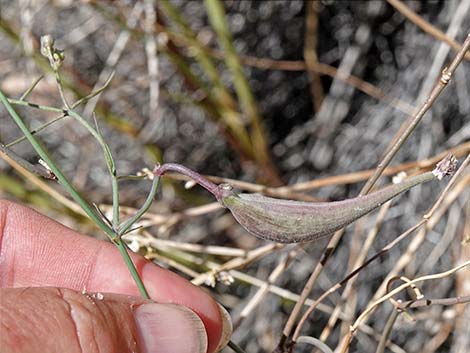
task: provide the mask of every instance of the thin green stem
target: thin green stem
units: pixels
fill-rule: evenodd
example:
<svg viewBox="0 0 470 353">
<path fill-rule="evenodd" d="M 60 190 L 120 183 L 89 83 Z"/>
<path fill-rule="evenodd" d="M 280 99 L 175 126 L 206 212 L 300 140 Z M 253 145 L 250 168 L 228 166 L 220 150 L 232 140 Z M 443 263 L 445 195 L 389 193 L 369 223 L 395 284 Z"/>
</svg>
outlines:
<svg viewBox="0 0 470 353">
<path fill-rule="evenodd" d="M 43 78 L 44 76 L 42 75 L 38 77 L 31 85 L 23 94 L 20 98 L 21 101 L 25 100 L 34 89 L 37 85 Z"/>
<path fill-rule="evenodd" d="M 30 131 L 32 135 L 36 134 L 54 123 L 68 116 L 69 115 L 62 115 L 46 123 L 31 131 Z M 23 136 L 11 142 L 4 146 L 8 148 L 23 141 L 27 139 L 26 136 Z"/>
<path fill-rule="evenodd" d="M 119 179 L 117 180 L 141 180 L 146 178 L 146 175 L 120 175 L 116 177 Z"/>
<path fill-rule="evenodd" d="M 83 97 L 72 104 L 71 109 L 73 109 L 84 102 L 87 101 L 92 98 L 104 91 L 109 85 L 115 74 L 115 71 L 112 71 L 108 78 L 103 85 L 103 86 L 97 89 L 84 97 Z"/>
<path fill-rule="evenodd" d="M 43 76 L 39 77 L 27 91 L 21 96 L 20 100 L 12 99 L 8 99 L 11 104 L 18 105 L 26 106 L 32 108 L 48 111 L 62 113 L 60 116 L 42 125 L 34 130 L 30 131 L 33 135 L 39 132 L 58 121 L 68 116 L 68 112 L 64 109 L 48 106 L 40 105 L 30 102 L 24 101 L 32 90 L 37 84 Z M 111 81 L 114 76 L 114 70 L 102 87 L 82 98 L 78 100 L 71 105 L 71 109 L 75 108 L 84 102 L 92 98 L 106 89 L 109 85 Z M 12 146 L 25 140 L 27 137 L 23 136 L 4 146 L 8 148 Z"/>
<path fill-rule="evenodd" d="M 111 178 L 113 201 L 113 226 L 116 230 L 119 226 L 119 190 L 118 181 L 114 158 L 113 157 L 109 147 L 99 130 L 100 129 L 94 129 L 88 121 L 83 118 L 83 117 L 72 110 L 69 110 L 68 113 L 70 116 L 80 122 L 92 135 L 97 140 L 101 147 L 102 147 L 106 162 Z"/>
<path fill-rule="evenodd" d="M 88 203 L 75 189 L 64 174 L 62 172 L 56 165 L 45 149 L 29 130 L 0 89 L 0 100 L 4 105 L 7 111 L 39 155 L 42 159 L 56 176 L 59 181 L 71 196 L 82 208 L 85 212 L 106 234 L 114 239 L 115 235 L 111 228 L 99 217 Z"/>
<path fill-rule="evenodd" d="M 112 175 L 112 185 L 113 205 L 113 218 L 112 222 L 114 230 L 119 228 L 119 195 L 118 180 L 116 176 L 117 175 Z"/>
<path fill-rule="evenodd" d="M 109 147 L 101 135 L 97 130 L 93 128 L 91 124 L 80 115 L 72 110 L 68 110 L 68 115 L 80 122 L 90 133 L 98 142 L 102 148 L 104 153 L 107 165 L 111 175 L 116 175 L 115 163 L 111 153 Z"/>
<path fill-rule="evenodd" d="M 145 298 L 149 298 L 148 293 L 132 261 L 125 245 L 113 229 L 100 217 L 96 214 L 92 207 L 77 191 L 51 158 L 46 150 L 29 130 L 21 118 L 14 109 L 1 90 L 0 91 L 0 100 L 4 105 L 7 111 L 38 154 L 47 164 L 58 180 L 72 197 L 80 206 L 92 221 L 102 229 L 117 246 L 141 294 Z M 92 127 L 91 129 L 96 133 L 96 132 Z"/>
<path fill-rule="evenodd" d="M 124 242 L 118 237 L 115 242 L 115 243 L 118 248 L 120 253 L 130 272 L 137 286 L 142 297 L 146 299 L 150 299 L 148 292 L 145 287 L 142 280 L 139 275 L 133 262 L 129 254 L 126 246 Z"/>
<path fill-rule="evenodd" d="M 63 103 L 67 110 L 69 110 L 71 109 L 66 99 L 64 91 L 62 82 L 59 71 L 53 67 L 53 69 L 57 83 L 57 85 L 61 99 Z"/>
<path fill-rule="evenodd" d="M 155 176 L 152 182 L 151 190 L 148 195 L 146 200 L 142 206 L 136 213 L 136 214 L 122 224 L 118 232 L 119 236 L 123 235 L 127 231 L 135 224 L 150 207 L 152 203 L 159 185 L 160 176 Z"/>
<path fill-rule="evenodd" d="M 50 111 L 52 112 L 66 114 L 67 110 L 60 108 L 52 107 L 50 106 L 40 105 L 26 101 L 22 99 L 18 100 L 9 98 L 8 101 L 12 104 L 16 105 L 20 105 L 33 108 L 38 109 L 45 111 Z"/>
<path fill-rule="evenodd" d="M 60 71 L 59 69 L 64 59 L 64 56 L 62 51 L 55 48 L 53 38 L 49 35 L 41 36 L 41 53 L 49 59 L 50 65 L 55 75 L 58 88 L 62 101 L 67 110 L 67 114 L 69 115 L 78 121 L 92 134 L 102 147 L 108 169 L 111 175 L 112 183 L 113 205 L 113 228 L 116 229 L 119 227 L 119 196 L 118 183 L 115 163 L 110 150 L 102 135 L 99 130 L 97 123 L 96 126 L 96 130 L 82 117 L 71 109 L 66 99 L 60 75 Z M 112 77 L 112 74 L 107 82 L 108 85 Z"/>
<path fill-rule="evenodd" d="M 225 63 L 232 74 L 234 86 L 240 105 L 243 111 L 249 119 L 252 127 L 251 132 L 251 140 L 255 154 L 255 158 L 271 175 L 267 178 L 277 183 L 280 181 L 273 167 L 267 145 L 267 140 L 265 131 L 261 119 L 256 100 L 251 90 L 248 80 L 245 76 L 241 62 L 233 43 L 233 39 L 227 24 L 224 7 L 223 3 L 219 0 L 204 0 L 204 2 L 209 20 L 218 37 L 218 40 L 224 52 Z"/>
<path fill-rule="evenodd" d="M 106 143 L 103 136 L 96 119 L 93 114 L 93 118 L 95 125 L 95 129 L 100 138 L 103 148 L 108 169 L 110 173 L 111 177 L 112 190 L 113 200 L 113 217 L 112 224 L 114 230 L 118 229 L 119 225 L 119 191 L 117 173 L 114 161 L 111 152 Z"/>
<path fill-rule="evenodd" d="M 106 121 L 108 125 L 130 136 L 136 137 L 139 132 L 137 128 L 126 119 L 122 118 L 118 115 L 113 113 L 103 106 L 98 106 L 95 111 Z M 85 94 L 81 88 L 77 87 L 77 83 L 82 78 L 76 72 L 72 73 L 73 69 L 62 75 L 63 84 L 67 89 L 72 91 L 77 96 L 82 96 Z M 21 41 L 19 36 L 10 22 L 6 21 L 5 17 L 0 17 L 0 32 L 15 45 L 21 46 Z M 45 73 L 49 74 L 52 70 L 49 63 L 43 60 L 43 55 L 37 52 L 32 52 L 31 57 L 37 66 Z"/>
<path fill-rule="evenodd" d="M 51 35 L 46 35 L 41 37 L 41 54 L 47 58 L 54 73 L 59 93 L 62 101 L 67 110 L 70 110 L 70 107 L 66 99 L 60 74 L 59 69 L 64 59 L 63 51 L 59 50 L 54 47 L 54 40 Z"/>
</svg>

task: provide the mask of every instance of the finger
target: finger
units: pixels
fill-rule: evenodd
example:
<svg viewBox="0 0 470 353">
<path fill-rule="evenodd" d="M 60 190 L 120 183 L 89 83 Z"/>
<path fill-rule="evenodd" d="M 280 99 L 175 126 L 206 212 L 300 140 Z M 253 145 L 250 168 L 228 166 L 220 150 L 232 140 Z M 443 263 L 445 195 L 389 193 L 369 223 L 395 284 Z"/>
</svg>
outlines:
<svg viewBox="0 0 470 353">
<path fill-rule="evenodd" d="M 0 289 L 1 300 L 0 305 L 0 344 L 2 351 L 24 353 L 41 351 L 46 352 L 128 353 L 132 352 L 151 353 L 205 353 L 207 348 L 207 338 L 203 323 L 195 313 L 183 306 L 171 304 L 158 304 L 135 297 L 112 294 L 92 294 L 79 293 L 68 289 L 30 287 Z"/>
<path fill-rule="evenodd" d="M 84 290 L 95 292 L 112 292 L 138 296 L 139 292 L 116 248 L 111 244 L 88 237 L 82 236 L 66 227 L 28 208 L 6 201 L 0 201 L 0 259 L 2 263 L 0 267 L 0 287 L 48 286 L 72 288 L 79 291 Z M 133 261 L 152 299 L 160 303 L 173 303 L 186 305 L 199 315 L 203 322 L 208 335 L 209 352 L 214 351 L 219 344 L 225 344 L 229 335 L 222 336 L 223 328 L 226 332 L 230 330 L 230 324 L 215 301 L 208 295 L 182 278 L 147 261 L 138 255 L 132 254 Z"/>
</svg>

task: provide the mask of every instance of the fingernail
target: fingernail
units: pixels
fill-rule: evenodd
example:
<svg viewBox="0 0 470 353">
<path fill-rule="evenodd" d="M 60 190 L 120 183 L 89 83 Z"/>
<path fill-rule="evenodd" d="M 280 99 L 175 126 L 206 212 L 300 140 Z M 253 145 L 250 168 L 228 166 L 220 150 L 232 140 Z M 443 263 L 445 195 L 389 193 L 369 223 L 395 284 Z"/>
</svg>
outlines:
<svg viewBox="0 0 470 353">
<path fill-rule="evenodd" d="M 222 319 L 223 326 L 220 340 L 215 352 L 217 352 L 224 348 L 230 340 L 232 334 L 233 328 L 233 327 L 230 315 L 227 311 L 221 304 L 217 303 L 219 307 L 219 309 Z"/>
<path fill-rule="evenodd" d="M 191 310 L 181 305 L 150 303 L 152 304 L 143 304 L 135 309 L 134 314 L 139 337 L 139 344 L 143 353 L 162 353 L 166 352 L 185 353 L 206 353 L 207 349 L 207 335 L 203 324 L 199 317 Z"/>
</svg>

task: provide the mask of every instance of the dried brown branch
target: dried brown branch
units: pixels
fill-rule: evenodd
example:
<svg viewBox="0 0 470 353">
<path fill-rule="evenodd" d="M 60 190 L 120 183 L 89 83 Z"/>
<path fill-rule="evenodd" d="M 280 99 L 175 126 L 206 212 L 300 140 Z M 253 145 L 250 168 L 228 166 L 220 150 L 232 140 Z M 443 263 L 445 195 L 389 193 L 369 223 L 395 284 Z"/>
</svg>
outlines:
<svg viewBox="0 0 470 353">
<path fill-rule="evenodd" d="M 424 116 L 450 81 L 455 71 L 463 59 L 464 55 L 470 49 L 470 34 L 468 34 L 461 49 L 457 54 L 449 66 L 442 71 L 441 77 L 429 95 L 428 99 L 424 103 L 417 112 L 406 121 L 404 125 L 407 127 L 393 138 L 394 143 L 392 147 L 388 149 L 386 153 L 382 158 L 374 173 L 370 178 L 362 190 L 361 195 L 367 194 L 381 175 L 382 175 L 384 170 L 389 164 L 395 155 L 411 134 Z"/>
<path fill-rule="evenodd" d="M 412 300 L 404 302 L 399 302 L 397 307 L 399 310 L 403 310 L 407 308 L 419 308 L 426 307 L 434 305 L 450 306 L 458 304 L 462 304 L 470 302 L 470 295 L 459 296 L 451 298 L 439 298 L 435 299 L 425 298 L 417 300 Z"/>
<path fill-rule="evenodd" d="M 334 176 L 330 176 L 313 180 L 275 188 L 259 184 L 247 182 L 229 178 L 205 175 L 206 178 L 216 183 L 228 183 L 238 189 L 252 192 L 261 193 L 268 196 L 309 201 L 314 201 L 315 199 L 299 193 L 309 191 L 323 187 L 334 185 L 344 185 L 356 183 L 366 180 L 373 175 L 374 170 L 365 170 Z M 411 174 L 418 172 L 430 170 L 434 167 L 436 163 L 450 153 L 454 155 L 458 158 L 465 156 L 470 152 L 470 142 L 467 142 L 442 152 L 432 157 L 418 161 L 404 163 L 394 166 L 389 166 L 384 170 L 383 175 L 389 176 L 398 174 L 400 172 L 405 171 Z M 176 180 L 188 180 L 190 178 L 180 175 L 170 173 L 166 176 Z"/>
</svg>

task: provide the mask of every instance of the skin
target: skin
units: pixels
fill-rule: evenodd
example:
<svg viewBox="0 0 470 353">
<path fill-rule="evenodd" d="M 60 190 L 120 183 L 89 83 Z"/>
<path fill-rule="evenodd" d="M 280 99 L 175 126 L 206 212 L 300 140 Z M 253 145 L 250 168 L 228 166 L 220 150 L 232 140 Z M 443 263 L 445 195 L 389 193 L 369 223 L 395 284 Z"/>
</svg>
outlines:
<svg viewBox="0 0 470 353">
<path fill-rule="evenodd" d="M 133 260 L 154 303 L 142 299 L 117 250 L 112 244 L 82 235 L 26 207 L 0 199 L 0 346 L 3 352 L 130 352 L 166 352 L 165 344 L 169 342 L 173 352 L 206 352 L 214 352 L 221 341 L 223 328 L 226 323 L 217 303 L 207 294 L 184 279 L 147 261 L 134 253 Z M 148 318 L 154 325 L 138 326 Z M 146 342 L 144 337 L 149 337 L 156 342 Z M 154 351 L 154 346 L 162 348 Z M 138 321 L 137 317 L 146 319 Z"/>
</svg>

